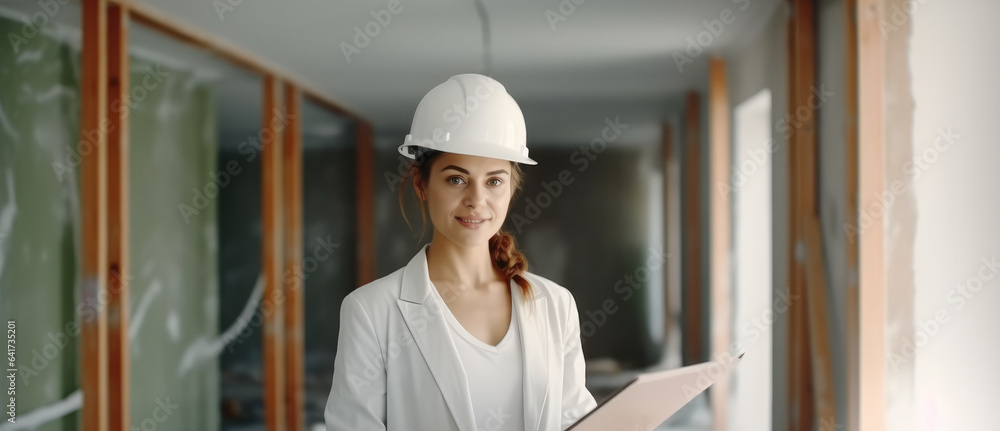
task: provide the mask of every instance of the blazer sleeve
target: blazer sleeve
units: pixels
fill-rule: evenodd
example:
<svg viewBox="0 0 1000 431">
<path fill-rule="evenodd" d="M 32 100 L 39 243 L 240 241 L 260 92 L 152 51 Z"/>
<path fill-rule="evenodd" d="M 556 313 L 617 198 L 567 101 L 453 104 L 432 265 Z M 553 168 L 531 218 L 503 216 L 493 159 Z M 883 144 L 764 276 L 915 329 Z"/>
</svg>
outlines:
<svg viewBox="0 0 1000 431">
<path fill-rule="evenodd" d="M 567 313 L 566 332 L 564 343 L 563 391 L 561 425 L 560 429 L 564 430 L 595 408 L 597 404 L 593 396 L 585 386 L 586 377 L 585 362 L 580 334 L 580 321 L 577 306 L 572 294 L 569 294 L 569 312 Z"/>
<path fill-rule="evenodd" d="M 325 420 L 328 431 L 386 430 L 386 377 L 384 360 L 375 330 L 367 312 L 360 301 L 349 294 L 341 304 L 340 324 L 332 386 L 325 410 Z"/>
</svg>

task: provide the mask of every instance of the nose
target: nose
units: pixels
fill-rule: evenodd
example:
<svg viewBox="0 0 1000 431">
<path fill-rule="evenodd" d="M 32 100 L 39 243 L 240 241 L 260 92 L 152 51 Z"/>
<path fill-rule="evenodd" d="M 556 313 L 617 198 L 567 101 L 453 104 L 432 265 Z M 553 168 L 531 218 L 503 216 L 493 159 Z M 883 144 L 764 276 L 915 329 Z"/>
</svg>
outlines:
<svg viewBox="0 0 1000 431">
<path fill-rule="evenodd" d="M 481 184 L 471 184 L 466 190 L 463 202 L 467 208 L 474 209 L 485 205 L 486 197 L 486 193 L 485 186 Z"/>
</svg>

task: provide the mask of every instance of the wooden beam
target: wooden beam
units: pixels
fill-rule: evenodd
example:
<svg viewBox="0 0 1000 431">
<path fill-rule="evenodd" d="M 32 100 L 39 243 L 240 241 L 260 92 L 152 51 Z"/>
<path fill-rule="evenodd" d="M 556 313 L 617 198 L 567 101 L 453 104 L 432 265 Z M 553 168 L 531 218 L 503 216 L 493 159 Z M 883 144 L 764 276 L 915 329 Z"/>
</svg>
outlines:
<svg viewBox="0 0 1000 431">
<path fill-rule="evenodd" d="M 249 52 L 232 45 L 184 23 L 172 17 L 145 3 L 131 0 L 107 0 L 114 4 L 125 6 L 129 9 L 133 20 L 191 45 L 202 48 L 234 64 L 265 75 L 270 75 L 279 80 L 292 83 L 302 91 L 310 98 L 341 115 L 361 121 L 365 121 L 361 116 L 335 101 L 313 86 L 306 84 L 305 80 L 291 72 L 255 56 Z"/>
<path fill-rule="evenodd" d="M 109 425 L 112 430 L 130 430 L 130 365 L 131 361 L 129 335 L 129 281 L 130 276 L 129 251 L 129 161 L 128 93 L 130 68 L 128 50 L 128 11 L 119 5 L 110 5 L 107 10 L 108 18 L 107 32 L 108 90 L 108 106 L 112 108 L 109 118 L 111 125 L 108 137 L 108 257 L 109 290 L 108 319 Z"/>
<path fill-rule="evenodd" d="M 284 288 L 286 293 L 285 314 L 285 351 L 288 355 L 286 360 L 287 430 L 302 430 L 306 428 L 304 405 L 304 283 L 302 270 L 303 256 L 302 221 L 302 159 L 301 98 L 295 85 L 286 84 L 284 88 L 284 99 L 288 117 L 290 121 L 284 131 L 284 206 L 286 212 L 284 220 L 285 262 L 286 274 Z"/>
<path fill-rule="evenodd" d="M 815 392 L 816 410 L 820 423 L 836 424 L 836 402 L 834 393 L 833 360 L 830 337 L 828 308 L 826 298 L 827 293 L 826 272 L 824 265 L 822 232 L 819 214 L 811 214 L 806 223 L 806 241 L 807 247 L 806 256 L 807 290 L 806 295 L 809 327 L 810 353 L 812 360 L 812 381 Z"/>
<path fill-rule="evenodd" d="M 109 129 L 108 106 L 107 3 L 103 0 L 84 0 L 82 4 L 82 46 L 81 67 L 81 143 L 77 149 L 82 156 L 80 180 L 81 206 L 81 273 L 82 279 L 81 306 L 94 311 L 92 317 L 81 317 L 81 387 L 83 395 L 81 414 L 82 429 L 86 431 L 106 431 L 109 425 L 108 410 L 108 354 L 107 311 L 101 297 L 107 287 L 107 228 L 108 224 L 107 203 L 107 133 Z"/>
<path fill-rule="evenodd" d="M 846 32 L 845 49 L 845 96 L 846 114 L 845 147 L 846 151 L 845 162 L 846 219 L 849 223 L 854 221 L 858 213 L 858 77 L 857 0 L 844 0 Z M 859 430 L 859 361 L 859 293 L 858 289 L 859 251 L 857 239 L 849 237 L 846 246 L 846 323 L 845 354 L 841 356 L 846 366 L 846 428 L 850 430 Z"/>
<path fill-rule="evenodd" d="M 815 210 L 815 170 L 812 162 L 815 158 L 815 113 L 810 110 L 808 98 L 815 79 L 815 17 L 812 0 L 790 0 L 791 12 L 789 23 L 788 40 L 789 96 L 788 113 L 795 121 L 791 123 L 788 151 L 789 162 L 788 280 L 789 298 L 800 298 L 790 303 L 788 314 L 788 415 L 788 429 L 795 431 L 812 429 L 816 420 L 806 294 L 806 258 L 807 248 L 805 237 L 807 216 Z M 802 109 L 806 115 L 799 114 Z"/>
<path fill-rule="evenodd" d="M 282 120 L 278 113 L 278 80 L 272 76 L 264 76 L 262 128 L 271 133 L 264 133 L 262 157 L 262 202 L 263 246 L 262 261 L 265 283 L 265 288 L 261 306 L 264 317 L 263 348 L 265 419 L 267 431 L 284 431 L 286 422 L 284 369 L 285 354 L 283 307 L 286 300 L 282 283 L 284 269 L 282 207 L 282 140 L 278 127 Z"/>
<path fill-rule="evenodd" d="M 370 124 L 362 122 L 357 127 L 356 168 L 357 232 L 357 279 L 356 285 L 360 286 L 374 280 L 376 275 L 375 264 L 374 189 L 374 158 L 373 131 Z"/>
<path fill-rule="evenodd" d="M 726 186 L 730 181 L 731 150 L 731 137 L 730 110 L 725 61 L 720 58 L 712 58 L 709 65 L 709 151 L 710 163 L 709 168 L 710 232 L 710 289 L 711 342 L 713 355 L 730 353 L 729 348 L 731 337 L 731 274 L 729 260 L 731 249 L 731 216 L 730 195 Z M 729 384 L 728 377 L 721 377 L 710 390 L 714 428 L 718 431 L 724 431 L 727 427 Z"/>
<path fill-rule="evenodd" d="M 683 206 L 685 228 L 683 263 L 686 272 L 683 298 L 684 308 L 683 361 L 685 366 L 702 362 L 706 358 L 702 342 L 704 334 L 702 319 L 703 286 L 702 282 L 701 231 L 700 182 L 701 163 L 700 122 L 700 106 L 698 94 L 692 90 L 686 95 L 684 121 L 684 157 L 685 161 L 683 170 L 684 186 Z"/>
<path fill-rule="evenodd" d="M 805 351 L 809 359 L 809 378 L 816 420 L 826 423 L 836 423 L 836 409 L 833 388 L 833 375 L 826 302 L 826 286 L 823 253 L 823 241 L 819 219 L 818 153 L 816 83 L 816 16 L 814 0 L 796 0 L 794 7 L 794 63 L 796 68 L 793 80 L 795 86 L 794 118 L 799 124 L 794 135 L 793 145 L 799 148 L 797 173 L 798 195 L 797 243 L 804 254 L 804 260 L 795 259 L 806 277 L 800 287 L 805 302 L 796 307 L 797 317 L 802 319 L 804 331 L 799 335 L 806 344 L 796 347 Z M 802 116 L 803 108 L 809 111 L 808 115 Z"/>
<path fill-rule="evenodd" d="M 885 430 L 887 409 L 885 357 L 887 351 L 885 338 L 887 295 L 886 288 L 883 219 L 876 221 L 858 235 L 859 259 L 858 315 L 859 335 L 858 394 L 859 402 L 859 428 L 868 431 Z M 869 208 L 876 204 L 885 188 L 885 142 L 883 105 L 885 48 L 879 26 L 886 19 L 883 2 L 879 0 L 858 0 L 857 19 L 858 37 L 858 184 L 859 208 Z M 848 220 L 856 226 L 861 225 L 857 212 Z"/>
<path fill-rule="evenodd" d="M 682 289 L 681 268 L 681 261 L 677 257 L 681 255 L 682 236 L 683 234 L 681 216 L 681 181 L 680 162 L 674 139 L 674 130 L 670 123 L 662 123 L 662 148 L 664 176 L 664 193 L 665 235 L 664 242 L 668 258 L 667 260 L 665 278 L 666 294 L 664 294 L 666 315 L 664 333 L 667 337 L 668 345 L 671 345 L 670 337 L 677 337 L 682 339 L 680 322 Z M 680 364 L 669 364 L 675 366 Z"/>
</svg>

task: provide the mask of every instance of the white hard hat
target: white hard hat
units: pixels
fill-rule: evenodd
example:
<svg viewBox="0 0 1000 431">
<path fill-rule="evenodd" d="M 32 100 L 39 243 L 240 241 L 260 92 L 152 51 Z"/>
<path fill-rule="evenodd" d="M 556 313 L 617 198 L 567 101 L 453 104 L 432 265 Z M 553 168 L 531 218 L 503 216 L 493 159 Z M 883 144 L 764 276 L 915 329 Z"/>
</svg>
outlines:
<svg viewBox="0 0 1000 431">
<path fill-rule="evenodd" d="M 429 91 L 418 104 L 411 125 L 411 129 L 398 149 L 401 154 L 411 159 L 415 158 L 419 147 L 446 152 L 494 158 L 534 165 L 538 163 L 528 157 L 524 116 L 517 104 L 500 83 L 487 76 L 476 74 L 457 74 Z"/>
</svg>

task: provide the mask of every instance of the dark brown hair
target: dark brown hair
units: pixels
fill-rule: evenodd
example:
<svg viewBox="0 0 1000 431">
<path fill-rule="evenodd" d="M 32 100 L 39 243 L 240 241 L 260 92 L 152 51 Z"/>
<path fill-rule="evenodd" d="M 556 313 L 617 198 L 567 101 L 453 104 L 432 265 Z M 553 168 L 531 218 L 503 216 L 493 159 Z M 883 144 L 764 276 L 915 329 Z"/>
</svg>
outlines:
<svg viewBox="0 0 1000 431">
<path fill-rule="evenodd" d="M 503 272 L 508 283 L 512 280 L 520 286 L 523 296 L 530 301 L 533 297 L 533 288 L 524 275 L 528 270 L 528 264 L 524 255 L 516 249 L 514 237 L 501 228 L 489 241 L 490 256 L 495 266 Z M 398 192 L 400 208 L 407 225 L 413 230 L 404 206 L 404 190 L 408 180 L 417 181 L 415 174 L 419 176 L 425 183 L 430 176 L 430 168 L 433 162 L 442 152 L 434 150 L 417 151 L 415 160 L 409 167 Z M 511 182 L 512 190 L 511 201 L 513 202 L 521 191 L 524 173 L 517 162 L 511 162 Z M 418 198 L 421 218 L 421 225 L 420 238 L 422 239 L 427 227 L 428 213 L 426 202 Z"/>
</svg>

